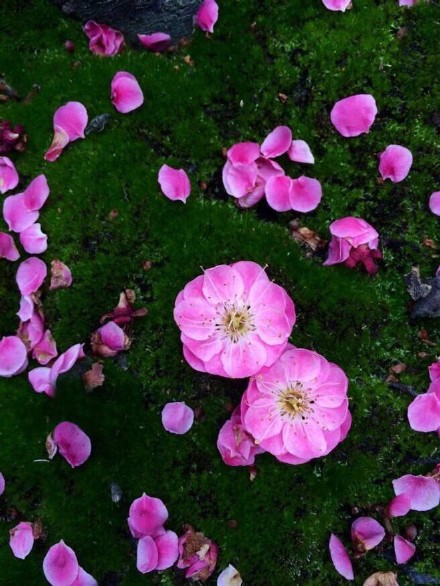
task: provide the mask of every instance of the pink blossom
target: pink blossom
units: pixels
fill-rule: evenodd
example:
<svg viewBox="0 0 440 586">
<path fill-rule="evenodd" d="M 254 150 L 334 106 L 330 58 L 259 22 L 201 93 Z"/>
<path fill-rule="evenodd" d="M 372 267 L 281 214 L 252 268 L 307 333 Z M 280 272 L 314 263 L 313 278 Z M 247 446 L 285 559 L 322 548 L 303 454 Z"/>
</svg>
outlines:
<svg viewBox="0 0 440 586">
<path fill-rule="evenodd" d="M 434 214 L 438 216 L 440 216 L 440 191 L 438 191 L 432 193 L 429 200 L 429 205 L 430 211 Z"/>
<path fill-rule="evenodd" d="M 389 179 L 395 183 L 400 182 L 406 178 L 412 165 L 413 159 L 412 153 L 405 147 L 398 145 L 389 145 L 380 155 L 379 172 L 384 180 Z"/>
<path fill-rule="evenodd" d="M 164 427 L 168 432 L 180 435 L 187 433 L 192 427 L 194 420 L 194 411 L 183 402 L 175 402 L 171 403 L 167 403 L 162 412 L 162 423 Z"/>
<path fill-rule="evenodd" d="M 201 30 L 206 32 L 213 33 L 214 31 L 214 27 L 218 19 L 218 15 L 219 9 L 217 2 L 214 0 L 204 0 L 202 4 L 198 10 L 195 17 L 195 23 Z"/>
<path fill-rule="evenodd" d="M 392 499 L 386 508 L 386 512 L 389 517 L 395 517 L 404 516 L 408 513 L 411 508 L 411 499 L 409 495 L 405 493 L 402 493 Z"/>
<path fill-rule="evenodd" d="M 18 287 L 22 296 L 28 296 L 37 291 L 41 286 L 47 275 L 47 267 L 43 261 L 36 257 L 30 257 L 20 264 L 17 272 L 16 279 Z"/>
<path fill-rule="evenodd" d="M 377 112 L 377 107 L 373 96 L 368 94 L 358 94 L 343 99 L 335 103 L 330 115 L 331 121 L 339 133 L 345 137 L 355 137 L 361 134 L 369 132 L 370 128 L 374 122 Z"/>
<path fill-rule="evenodd" d="M 412 401 L 408 408 L 408 418 L 411 428 L 416 431 L 425 432 L 440 431 L 440 379 L 436 379 L 429 387 L 427 392 L 419 395 Z"/>
<path fill-rule="evenodd" d="M 42 315 L 38 310 L 34 310 L 29 320 L 25 322 L 21 322 L 17 334 L 26 346 L 28 351 L 30 351 L 42 340 L 44 332 L 44 319 Z"/>
<path fill-rule="evenodd" d="M 294 162 L 310 164 L 314 164 L 315 160 L 309 146 L 305 141 L 301 140 L 293 140 L 289 148 L 288 153 L 288 157 Z"/>
<path fill-rule="evenodd" d="M 12 161 L 7 157 L 0 157 L 0 193 L 3 194 L 10 190 L 15 188 L 19 181 L 19 177 L 15 167 Z"/>
<path fill-rule="evenodd" d="M 46 201 L 49 195 L 49 188 L 45 175 L 39 175 L 31 182 L 24 192 L 7 197 L 4 201 L 3 208 L 3 215 L 5 220 L 8 225 L 9 230 L 19 233 L 33 225 L 39 219 L 39 211 Z"/>
<path fill-rule="evenodd" d="M 263 157 L 270 158 L 276 158 L 286 153 L 292 145 L 292 133 L 289 127 L 285 126 L 278 126 L 266 137 L 261 146 L 260 150 Z"/>
<path fill-rule="evenodd" d="M 129 516 L 127 520 L 130 531 L 135 538 L 142 538 L 147 536 L 156 537 L 165 533 L 164 525 L 168 518 L 168 512 L 163 502 L 158 498 L 147 496 L 144 492 L 142 496 L 134 500 L 129 509 Z"/>
<path fill-rule="evenodd" d="M 155 570 L 159 571 L 171 567 L 176 561 L 179 555 L 178 546 L 178 537 L 173 531 L 167 531 L 166 532 L 154 538 L 148 535 L 140 539 L 137 546 L 137 569 L 144 574 Z"/>
<path fill-rule="evenodd" d="M 209 269 L 186 285 L 177 297 L 174 312 L 175 321 L 180 329 L 185 358 L 194 369 L 231 378 L 243 378 L 254 375 L 264 366 L 271 366 L 283 352 L 296 319 L 294 304 L 283 288 L 271 282 L 263 268 L 254 262 L 242 261 L 231 265 L 220 265 Z"/>
<path fill-rule="evenodd" d="M 256 377 L 252 377 L 242 398 L 241 407 L 242 420 L 246 431 L 254 437 L 257 444 L 277 457 L 280 461 L 291 464 L 300 464 L 328 454 L 345 438 L 351 423 L 347 396 L 348 380 L 342 369 L 315 352 L 289 346 L 273 366 L 261 369 Z"/>
<path fill-rule="evenodd" d="M 440 361 L 437 361 L 433 363 L 428 367 L 429 375 L 431 382 L 435 382 L 436 380 L 440 378 Z"/>
<path fill-rule="evenodd" d="M 376 520 L 370 517 L 360 517 L 354 521 L 351 528 L 351 536 L 354 548 L 357 554 L 362 554 L 375 547 L 382 541 L 385 536 L 385 530 Z"/>
<path fill-rule="evenodd" d="M 134 75 L 124 71 L 119 71 L 114 77 L 111 83 L 111 99 L 113 104 L 118 111 L 125 114 L 130 112 L 140 107 L 144 102 L 144 98 L 143 93 L 137 80 Z"/>
<path fill-rule="evenodd" d="M 43 365 L 47 365 L 50 361 L 58 355 L 56 343 L 52 335 L 51 331 L 47 329 L 44 333 L 42 338 L 37 342 L 33 348 L 32 354 L 33 358 L 37 360 L 39 364 Z"/>
<path fill-rule="evenodd" d="M 262 448 L 256 444 L 254 438 L 244 429 L 241 418 L 240 409 L 239 407 L 234 410 L 231 416 L 230 420 L 226 421 L 219 433 L 217 441 L 217 447 L 225 464 L 232 466 L 249 466 L 254 464 L 256 455 L 265 452 Z"/>
<path fill-rule="evenodd" d="M 354 580 L 354 576 L 352 564 L 348 554 L 344 546 L 338 537 L 331 533 L 329 544 L 329 549 L 331 558 L 334 566 L 338 573 L 348 580 Z"/>
<path fill-rule="evenodd" d="M 90 20 L 84 25 L 83 29 L 90 41 L 89 46 L 90 51 L 99 56 L 113 56 L 119 53 L 124 42 L 123 34 L 107 25 L 103 24 L 98 24 L 94 21 Z"/>
<path fill-rule="evenodd" d="M 61 540 L 58 544 L 51 546 L 43 561 L 43 568 L 44 574 L 48 582 L 53 586 L 71 586 L 78 576 L 79 570 L 79 566 L 75 552 Z"/>
<path fill-rule="evenodd" d="M 178 546 L 179 550 L 179 558 L 177 564 L 178 569 L 186 569 L 185 576 L 187 579 L 206 581 L 213 572 L 217 563 L 218 551 L 218 546 L 200 532 L 196 532 L 191 526 L 186 526 L 186 531 L 184 535 L 179 538 Z"/>
<path fill-rule="evenodd" d="M 105 357 L 114 357 L 121 351 L 126 350 L 130 347 L 131 341 L 120 326 L 111 321 L 101 327 L 92 334 L 91 343 L 93 353 Z"/>
<path fill-rule="evenodd" d="M 346 217 L 335 221 L 330 226 L 330 231 L 332 235 L 332 239 L 329 246 L 329 254 L 327 259 L 323 264 L 326 266 L 343 263 L 349 268 L 353 268 L 358 264 L 363 264 L 369 274 L 375 274 L 378 269 L 376 264 L 376 260 L 382 258 L 382 254 L 378 249 L 379 235 L 375 229 L 363 219 L 352 217 Z"/>
<path fill-rule="evenodd" d="M 0 377 L 4 377 L 8 378 L 22 373 L 27 367 L 28 363 L 27 354 L 27 349 L 25 345 L 18 336 L 9 336 L 1 338 L 0 342 Z"/>
<path fill-rule="evenodd" d="M 88 121 L 88 115 L 85 106 L 79 102 L 71 101 L 62 106 L 56 110 L 53 121 L 54 133 L 54 137 L 52 143 L 49 148 L 44 157 L 46 161 L 53 162 L 58 158 L 67 144 L 81 138 L 85 138 L 85 131 Z"/>
<path fill-rule="evenodd" d="M 12 237 L 6 233 L 0 232 L 0 258 L 4 258 L 10 261 L 17 261 L 20 255 L 17 249 L 14 241 Z"/>
<path fill-rule="evenodd" d="M 4 476 L 1 472 L 0 474 L 0 496 L 4 493 L 5 489 L 5 485 L 6 485 Z"/>
<path fill-rule="evenodd" d="M 47 247 L 47 235 L 42 232 L 40 223 L 36 223 L 21 232 L 19 236 L 21 244 L 27 253 L 32 254 L 40 254 L 46 251 Z"/>
<path fill-rule="evenodd" d="M 60 454 L 65 458 L 72 468 L 80 466 L 90 457 L 91 451 L 91 443 L 90 438 L 75 424 L 67 421 L 61 423 L 56 426 L 53 432 L 53 440 L 57 447 Z"/>
<path fill-rule="evenodd" d="M 172 44 L 172 39 L 170 35 L 166 33 L 160 32 L 155 33 L 146 35 L 147 34 L 138 34 L 137 36 L 139 40 L 143 47 L 150 51 L 155 52 L 163 52 L 167 50 Z"/>
<path fill-rule="evenodd" d="M 84 358 L 83 344 L 76 344 L 58 357 L 51 367 L 39 367 L 29 371 L 28 375 L 28 379 L 35 392 L 40 393 L 45 393 L 51 397 L 55 397 L 56 387 L 56 383 L 59 375 L 69 371 L 79 359 Z"/>
<path fill-rule="evenodd" d="M 179 200 L 185 203 L 191 192 L 191 188 L 190 181 L 186 172 L 182 169 L 175 169 L 165 164 L 160 169 L 158 175 L 158 180 L 163 194 L 169 199 L 173 201 Z"/>
<path fill-rule="evenodd" d="M 22 522 L 9 531 L 10 535 L 9 544 L 15 557 L 21 559 L 25 559 L 32 549 L 34 543 L 33 526 L 31 522 Z"/>
<path fill-rule="evenodd" d="M 227 568 L 221 572 L 221 573 L 218 577 L 217 582 L 217 586 L 241 586 L 243 582 L 239 572 L 237 571 L 235 567 L 229 564 Z"/>
<path fill-rule="evenodd" d="M 344 12 L 347 8 L 349 8 L 351 4 L 351 0 L 322 0 L 326 8 L 332 11 L 340 11 Z"/>
<path fill-rule="evenodd" d="M 440 484 L 435 478 L 421 475 L 416 476 L 409 474 L 393 480 L 393 485 L 394 491 L 397 496 L 404 494 L 409 497 L 411 510 L 420 511 L 426 511 L 434 508 L 438 506 L 440 502 Z"/>
<path fill-rule="evenodd" d="M 61 288 L 67 288 L 71 286 L 72 282 L 72 275 L 70 270 L 68 266 L 58 260 L 53 260 L 51 263 L 51 280 L 49 290 L 55 290 Z"/>
<path fill-rule="evenodd" d="M 414 544 L 408 541 L 399 535 L 394 536 L 394 548 L 396 559 L 397 564 L 404 564 L 408 562 L 413 556 L 415 554 L 416 548 Z"/>
</svg>

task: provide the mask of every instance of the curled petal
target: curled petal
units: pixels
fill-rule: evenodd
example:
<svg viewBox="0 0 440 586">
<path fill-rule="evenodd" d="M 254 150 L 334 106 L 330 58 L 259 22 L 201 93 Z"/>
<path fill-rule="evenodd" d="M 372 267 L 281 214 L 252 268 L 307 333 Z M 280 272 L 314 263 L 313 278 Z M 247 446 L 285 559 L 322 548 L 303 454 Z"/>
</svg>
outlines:
<svg viewBox="0 0 440 586">
<path fill-rule="evenodd" d="M 15 557 L 21 559 L 25 559 L 32 549 L 34 542 L 33 527 L 31 522 L 20 522 L 17 526 L 10 530 L 10 537 L 9 544 Z"/>
<path fill-rule="evenodd" d="M 235 567 L 230 564 L 226 569 L 222 571 L 217 580 L 217 586 L 242 586 L 242 579 L 239 572 Z"/>
<path fill-rule="evenodd" d="M 54 339 L 50 330 L 46 330 L 43 335 L 41 339 L 34 347 L 32 351 L 33 358 L 37 360 L 38 363 L 44 366 L 46 365 L 54 358 L 58 355 L 56 343 Z"/>
<path fill-rule="evenodd" d="M 166 33 L 160 32 L 155 33 L 146 35 L 147 34 L 138 34 L 137 36 L 139 40 L 143 47 L 150 51 L 155 52 L 163 52 L 167 50 L 172 44 L 172 39 L 170 35 Z"/>
<path fill-rule="evenodd" d="M 190 181 L 186 172 L 182 169 L 175 169 L 165 164 L 159 169 L 158 180 L 163 194 L 169 199 L 173 201 L 179 200 L 185 203 L 191 191 Z"/>
<path fill-rule="evenodd" d="M 261 146 L 261 153 L 264 157 L 275 158 L 282 155 L 288 151 L 292 143 L 292 131 L 286 126 L 278 126 L 266 137 Z"/>
<path fill-rule="evenodd" d="M 140 107 L 144 101 L 143 93 L 137 80 L 132 74 L 124 71 L 119 71 L 114 77 L 111 83 L 111 99 L 113 104 L 118 111 L 122 113 L 128 113 Z"/>
<path fill-rule="evenodd" d="M 16 261 L 20 256 L 13 239 L 10 235 L 0 232 L 0 258 L 4 258 L 10 261 Z"/>
<path fill-rule="evenodd" d="M 340 540 L 333 534 L 331 534 L 329 545 L 329 549 L 331 558 L 334 566 L 337 572 L 341 575 L 348 580 L 354 580 L 354 576 L 352 564 L 348 554 L 344 546 Z"/>
<path fill-rule="evenodd" d="M 58 127 L 63 129 L 68 136 L 70 142 L 74 141 L 80 138 L 85 138 L 85 131 L 88 121 L 88 115 L 85 106 L 79 102 L 72 101 L 67 103 L 56 111 L 54 115 L 54 128 Z"/>
<path fill-rule="evenodd" d="M 353 522 L 351 529 L 351 536 L 356 549 L 359 553 L 363 553 L 377 546 L 382 541 L 385 536 L 385 530 L 377 521 L 369 517 L 360 517 Z"/>
<path fill-rule="evenodd" d="M 19 237 L 22 245 L 26 252 L 30 254 L 40 254 L 46 251 L 47 247 L 47 235 L 42 232 L 40 223 L 36 223 L 21 232 Z"/>
<path fill-rule="evenodd" d="M 91 20 L 84 25 L 83 29 L 89 39 L 89 47 L 90 51 L 99 56 L 114 56 L 120 52 L 124 42 L 124 37 L 121 32 L 104 24 L 99 24 Z"/>
<path fill-rule="evenodd" d="M 17 185 L 19 181 L 19 177 L 15 167 L 12 161 L 7 157 L 0 157 L 0 193 L 3 194 L 10 190 L 14 189 Z"/>
<path fill-rule="evenodd" d="M 70 142 L 68 133 L 62 128 L 56 125 L 54 129 L 54 134 L 51 145 L 49 147 L 44 156 L 44 159 L 49 162 L 53 162 L 57 160 L 65 148 Z"/>
<path fill-rule="evenodd" d="M 379 170 L 381 175 L 384 180 L 389 179 L 395 183 L 402 181 L 406 178 L 412 165 L 413 159 L 412 153 L 405 147 L 398 145 L 389 145 L 380 156 Z"/>
<path fill-rule="evenodd" d="M 53 260 L 51 263 L 51 280 L 49 290 L 55 290 L 61 288 L 67 288 L 71 286 L 72 282 L 72 275 L 70 270 L 68 266 L 58 260 Z"/>
<path fill-rule="evenodd" d="M 65 458 L 72 468 L 82 465 L 89 457 L 91 453 L 91 442 L 89 437 L 75 424 L 68 422 L 62 422 L 56 426 L 53 432 L 53 439 L 57 446 L 60 454 Z"/>
</svg>

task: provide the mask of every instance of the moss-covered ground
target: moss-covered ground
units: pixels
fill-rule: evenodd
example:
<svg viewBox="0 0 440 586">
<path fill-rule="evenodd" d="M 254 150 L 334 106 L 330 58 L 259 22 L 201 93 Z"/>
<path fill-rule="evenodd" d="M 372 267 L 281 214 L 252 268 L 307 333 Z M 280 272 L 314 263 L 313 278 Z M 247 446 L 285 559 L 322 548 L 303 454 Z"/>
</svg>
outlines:
<svg viewBox="0 0 440 586">
<path fill-rule="evenodd" d="M 425 236 L 437 240 L 438 220 L 427 208 L 428 194 L 440 188 L 439 124 L 440 112 L 440 15 L 437 3 L 422 3 L 411 10 L 399 9 L 396 0 L 354 0 L 354 8 L 345 14 L 328 12 L 319 0 L 221 0 L 221 17 L 211 40 L 198 31 L 190 44 L 173 55 L 159 56 L 130 49 L 113 58 L 101 59 L 91 54 L 79 22 L 63 18 L 46 0 L 2 0 L 0 7 L 0 71 L 23 97 L 37 84 L 41 90 L 27 103 L 10 101 L 0 105 L 0 117 L 25 125 L 30 139 L 25 153 L 14 156 L 24 186 L 40 172 L 47 175 L 52 193 L 40 217 L 49 239 L 45 262 L 59 258 L 71 267 L 75 282 L 72 288 L 44 294 L 44 310 L 60 349 L 88 340 L 100 317 L 114 306 L 122 289 L 134 288 L 139 306 L 148 306 L 149 315 L 136 323 L 132 348 L 118 359 L 105 360 L 105 385 L 87 395 L 77 369 L 60 378 L 56 400 L 32 392 L 25 375 L 0 381 L 0 468 L 8 482 L 0 503 L 0 585 L 43 586 L 42 560 L 49 546 L 63 538 L 76 551 L 81 564 L 104 585 L 183 584 L 182 574 L 173 570 L 142 576 L 135 568 L 135 545 L 125 524 L 130 503 L 143 492 L 162 498 L 171 515 L 167 526 L 180 534 L 183 523 L 191 523 L 220 545 L 219 569 L 231 563 L 240 570 L 246 586 L 342 585 L 330 561 L 327 546 L 331 530 L 347 541 L 354 510 L 374 515 L 374 506 L 392 498 L 392 479 L 407 473 L 427 473 L 439 458 L 437 435 L 412 432 L 405 415 L 411 396 L 385 383 L 391 366 L 404 361 L 408 368 L 399 379 L 422 393 L 428 385 L 427 367 L 437 356 L 440 333 L 436 320 L 411 321 L 403 276 L 414 264 L 430 276 L 440 263 L 438 251 L 423 244 Z M 325 458 L 299 467 L 278 464 L 270 455 L 259 456 L 257 478 L 251 483 L 248 469 L 225 467 L 215 447 L 218 430 L 228 416 L 227 406 L 238 402 L 245 383 L 195 373 L 184 361 L 172 311 L 177 292 L 203 268 L 244 259 L 268 264 L 268 274 L 287 289 L 296 302 L 298 320 L 290 342 L 317 351 L 344 368 L 349 378 L 353 427 L 346 441 Z M 221 183 L 222 149 L 240 140 L 261 140 L 276 124 L 289 124 L 295 136 L 308 141 L 317 160 L 313 170 L 302 170 L 322 181 L 325 196 L 318 209 L 300 220 L 328 240 L 328 224 L 339 216 L 360 215 L 377 228 L 384 246 L 384 260 L 376 277 L 341 267 L 322 267 L 320 256 L 310 259 L 290 236 L 286 225 L 299 214 L 270 212 L 263 206 L 241 212 L 225 194 Z M 53 165 L 42 158 L 51 141 L 53 111 L 71 99 L 85 103 L 91 117 L 108 111 L 113 117 L 105 131 L 73 144 Z M 373 93 L 380 111 L 371 133 L 347 141 L 330 124 L 329 111 L 336 100 L 355 93 Z M 93 455 L 83 467 L 72 470 L 61 457 L 45 463 L 45 437 L 62 420 L 74 421 L 92 437 Z M 438 512 L 412 513 L 394 525 L 400 532 L 411 521 L 418 527 L 417 552 L 410 565 L 417 571 L 439 577 Z M 145 106 L 125 117 L 114 112 L 109 99 L 110 80 L 119 69 L 135 74 L 145 91 Z M 392 142 L 411 148 L 415 162 L 408 179 L 398 185 L 378 182 L 377 154 Z M 157 171 L 164 162 L 188 169 L 194 190 L 186 205 L 169 201 L 158 191 Z M 174 437 L 163 430 L 159 413 L 167 401 L 183 400 L 204 413 L 187 435 Z M 1 335 L 14 333 L 19 296 L 15 283 L 16 264 L 0 262 Z M 41 520 L 45 534 L 25 561 L 14 559 L 8 545 L 8 530 L 20 520 Z M 376 570 L 395 568 L 391 543 L 355 562 L 356 585 Z M 112 481 L 122 488 L 122 500 L 114 504 L 109 490 Z M 405 571 L 398 569 L 400 586 L 413 583 Z M 72 55 L 62 47 L 66 39 L 73 40 L 77 49 Z M 433 345 L 420 340 L 420 329 L 425 328 Z M 292 162 L 284 166 L 294 177 L 300 171 Z"/>
</svg>

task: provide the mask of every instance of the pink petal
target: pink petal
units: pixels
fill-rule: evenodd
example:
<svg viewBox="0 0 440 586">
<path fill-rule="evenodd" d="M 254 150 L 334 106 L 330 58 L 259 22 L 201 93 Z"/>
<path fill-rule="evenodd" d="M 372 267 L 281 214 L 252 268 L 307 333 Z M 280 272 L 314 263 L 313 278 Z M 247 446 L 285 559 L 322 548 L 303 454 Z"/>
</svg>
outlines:
<svg viewBox="0 0 440 586">
<path fill-rule="evenodd" d="M 58 355 L 56 344 L 55 340 L 53 339 L 52 334 L 50 330 L 46 330 L 42 338 L 34 347 L 32 353 L 33 358 L 37 360 L 39 364 L 44 365 L 48 364 L 50 361 Z"/>
<path fill-rule="evenodd" d="M 261 146 L 261 153 L 264 157 L 275 158 L 282 155 L 288 151 L 292 143 L 292 131 L 286 126 L 278 126 L 266 137 Z"/>
<path fill-rule="evenodd" d="M 223 167 L 222 176 L 224 186 L 227 193 L 232 196 L 238 198 L 242 198 L 246 196 L 251 195 L 257 186 L 258 169 L 256 163 L 248 164 L 233 164 L 228 160 Z M 264 189 L 260 189 L 255 198 L 261 199 L 264 193 Z"/>
<path fill-rule="evenodd" d="M 79 567 L 79 571 L 77 577 L 71 586 L 98 586 L 98 582 L 91 575 L 86 572 L 83 568 Z"/>
<path fill-rule="evenodd" d="M 45 175 L 41 174 L 34 179 L 29 185 L 24 192 L 24 201 L 26 208 L 30 211 L 37 211 L 41 209 L 45 203 L 49 195 L 50 191 Z"/>
<path fill-rule="evenodd" d="M 4 475 L 1 472 L 0 474 L 0 496 L 4 493 L 5 489 L 6 482 L 5 481 Z"/>
<path fill-rule="evenodd" d="M 314 210 L 320 203 L 322 196 L 322 188 L 319 181 L 305 176 L 302 176 L 297 179 L 292 180 L 290 192 L 290 203 L 293 210 L 301 212 L 308 212 Z"/>
<path fill-rule="evenodd" d="M 45 393 L 48 395 L 53 397 L 55 393 L 55 387 L 51 380 L 51 368 L 45 367 L 41 367 L 30 370 L 28 374 L 28 379 L 34 391 L 38 393 Z"/>
<path fill-rule="evenodd" d="M 19 177 L 15 167 L 12 161 L 7 157 L 0 157 L 0 193 L 3 194 L 10 190 L 15 188 L 19 181 Z"/>
<path fill-rule="evenodd" d="M 356 547 L 357 542 L 362 546 L 362 550 L 368 551 L 378 545 L 382 541 L 385 536 L 385 530 L 377 521 L 369 517 L 360 517 L 354 521 L 351 527 L 351 537 Z"/>
<path fill-rule="evenodd" d="M 61 540 L 58 544 L 52 546 L 46 555 L 43 562 L 43 568 L 44 574 L 48 582 L 53 586 L 72 586 L 72 584 L 78 576 L 79 568 L 77 558 L 74 551 Z"/>
<path fill-rule="evenodd" d="M 235 567 L 230 564 L 226 569 L 222 571 L 218 577 L 217 582 L 217 586 L 241 586 L 243 582 L 242 581 L 240 574 Z"/>
<path fill-rule="evenodd" d="M 203 4 L 201 5 L 196 14 L 195 19 L 195 23 L 201 30 L 206 32 L 213 33 L 214 31 L 214 27 L 218 19 L 218 15 L 219 9 L 217 2 L 214 0 L 204 0 Z"/>
<path fill-rule="evenodd" d="M 412 165 L 413 159 L 412 153 L 405 147 L 398 145 L 389 145 L 380 156 L 379 170 L 381 175 L 384 180 L 389 179 L 395 183 L 402 181 L 406 178 Z"/>
<path fill-rule="evenodd" d="M 15 195 L 6 198 L 3 203 L 3 217 L 8 226 L 9 230 L 19 233 L 33 224 L 38 220 L 39 212 L 30 210 L 26 207 L 24 193 Z"/>
<path fill-rule="evenodd" d="M 335 103 L 330 115 L 332 123 L 341 135 L 345 137 L 354 137 L 364 133 L 367 133 L 374 122 L 377 112 L 377 107 L 373 96 L 368 94 L 358 94 L 343 99 Z"/>
<path fill-rule="evenodd" d="M 84 358 L 85 356 L 83 349 L 83 344 L 76 344 L 68 349 L 67 351 L 60 355 L 53 365 L 52 368 L 56 375 L 57 376 L 70 370 L 78 360 Z"/>
<path fill-rule="evenodd" d="M 340 540 L 333 534 L 331 534 L 329 545 L 329 549 L 331 558 L 334 566 L 338 573 L 348 580 L 354 580 L 354 576 L 352 564 L 348 554 L 344 546 Z"/>
<path fill-rule="evenodd" d="M 127 72 L 119 71 L 114 77 L 111 83 L 111 99 L 113 104 L 118 111 L 122 113 L 128 113 L 140 107 L 144 101 L 143 93 L 135 76 Z"/>
<path fill-rule="evenodd" d="M 139 40 L 143 47 L 150 51 L 155 52 L 164 52 L 170 47 L 172 43 L 172 39 L 169 34 L 160 32 L 155 33 L 146 35 L 147 34 L 138 34 L 137 36 Z"/>
<path fill-rule="evenodd" d="M 68 422 L 62 422 L 56 426 L 52 434 L 54 442 L 57 444 L 59 452 L 73 468 L 82 465 L 89 457 L 91 453 L 91 442 L 89 437 L 75 424 Z"/>
<path fill-rule="evenodd" d="M 71 272 L 68 266 L 58 260 L 53 260 L 51 263 L 51 280 L 49 290 L 55 290 L 61 288 L 67 288 L 71 286 L 73 280 Z"/>
<path fill-rule="evenodd" d="M 7 337 L 3 337 L 0 342 L 0 377 L 4 377 L 8 378 L 21 373 L 27 368 L 28 361 L 27 356 L 27 350 L 25 344 L 16 336 L 9 336 Z"/>
<path fill-rule="evenodd" d="M 9 544 L 15 557 L 21 559 L 25 559 L 32 549 L 34 543 L 33 528 L 32 523 L 28 522 L 20 522 L 17 526 L 10 530 L 10 537 Z"/>
<path fill-rule="evenodd" d="M 411 428 L 416 431 L 427 432 L 437 431 L 440 427 L 440 398 L 438 398 L 436 393 L 423 393 L 425 394 L 418 395 L 408 407 L 408 418 Z"/>
<path fill-rule="evenodd" d="M 168 432 L 180 435 L 187 433 L 192 427 L 194 420 L 194 411 L 183 402 L 167 403 L 162 411 L 162 422 L 163 426 Z"/>
<path fill-rule="evenodd" d="M 17 272 L 16 279 L 21 295 L 27 296 L 37 291 L 42 284 L 47 275 L 47 267 L 43 261 L 36 257 L 30 257 L 20 264 Z"/>
<path fill-rule="evenodd" d="M 27 347 L 28 350 L 32 350 L 41 340 L 43 338 L 44 328 L 44 323 L 43 319 L 41 315 L 38 311 L 34 311 L 31 317 L 28 321 L 24 323 L 20 323 L 20 326 L 17 332 L 17 334 Z"/>
<path fill-rule="evenodd" d="M 175 169 L 165 164 L 160 169 L 158 175 L 158 180 L 163 194 L 169 199 L 173 201 L 179 200 L 185 203 L 191 191 L 190 181 L 186 172 L 182 169 Z"/>
<path fill-rule="evenodd" d="M 430 379 L 433 382 L 440 378 L 440 361 L 437 361 L 433 363 L 428 367 Z"/>
<path fill-rule="evenodd" d="M 344 12 L 350 5 L 352 0 L 322 0 L 323 3 L 326 8 L 332 11 L 340 11 Z"/>
<path fill-rule="evenodd" d="M 289 195 L 292 185 L 292 179 L 284 175 L 279 176 L 273 176 L 266 182 L 265 191 L 266 199 L 270 207 L 277 211 L 282 212 L 287 211 L 292 209 Z"/>
<path fill-rule="evenodd" d="M 227 151 L 227 155 L 228 159 L 233 165 L 240 164 L 245 165 L 249 165 L 254 162 L 259 158 L 260 154 L 260 144 L 253 142 L 242 142 L 234 145 Z"/>
<path fill-rule="evenodd" d="M 69 136 L 67 132 L 62 128 L 56 125 L 54 129 L 54 134 L 51 145 L 49 147 L 44 156 L 44 159 L 49 162 L 53 162 L 57 160 L 66 146 L 69 144 Z"/>
<path fill-rule="evenodd" d="M 141 497 L 134 500 L 130 507 L 129 514 L 129 526 L 132 533 L 135 537 L 151 536 L 155 537 L 163 532 L 163 526 L 168 518 L 168 512 L 163 502 L 158 498 L 147 496 L 144 492 Z"/>
<path fill-rule="evenodd" d="M 93 21 L 89 21 L 84 25 L 83 29 L 90 40 L 89 45 L 90 51 L 100 56 L 113 56 L 119 53 L 124 42 L 124 36 L 120 31 L 116 30 L 105 24 L 98 24 Z"/>
<path fill-rule="evenodd" d="M 80 138 L 85 138 L 85 131 L 88 121 L 88 114 L 84 105 L 80 102 L 70 101 L 56 110 L 53 121 L 54 127 L 59 127 L 67 134 L 70 142 L 74 141 Z"/>
<path fill-rule="evenodd" d="M 404 6 L 409 7 L 415 6 L 418 1 L 419 0 L 399 0 L 399 5 L 400 7 Z"/>
<path fill-rule="evenodd" d="M 151 536 L 145 536 L 138 541 L 137 548 L 137 561 L 136 566 L 139 572 L 144 573 L 142 574 L 148 573 L 156 569 L 157 567 L 159 557 L 158 550 L 156 544 L 154 540 Z"/>
<path fill-rule="evenodd" d="M 430 211 L 434 214 L 438 216 L 440 215 L 440 191 L 436 192 L 433 192 L 430 197 L 429 201 L 429 205 Z"/>
<path fill-rule="evenodd" d="M 14 241 L 12 237 L 6 233 L 0 232 L 0 258 L 4 258 L 10 261 L 16 261 L 20 256 L 20 255 L 17 249 Z"/>
<path fill-rule="evenodd" d="M 399 535 L 394 536 L 394 548 L 396 559 L 397 564 L 404 564 L 408 562 L 414 555 L 416 550 L 416 546 Z"/>
<path fill-rule="evenodd" d="M 411 509 L 418 511 L 426 511 L 434 508 L 438 506 L 440 502 L 440 485 L 433 477 L 417 476 L 409 474 L 393 480 L 393 487 L 396 495 L 406 494 L 411 499 Z"/>
<path fill-rule="evenodd" d="M 205 270 L 204 275 L 202 290 L 205 297 L 211 304 L 216 303 L 223 303 L 229 299 L 234 298 L 239 298 L 243 294 L 244 288 L 243 280 L 237 270 L 227 265 L 216 265 L 218 266 Z"/>
<path fill-rule="evenodd" d="M 387 507 L 387 512 L 388 516 L 393 517 L 405 516 L 411 508 L 411 499 L 408 494 L 403 493 L 394 497 L 390 502 Z"/>
<path fill-rule="evenodd" d="M 23 247 L 27 253 L 32 254 L 40 254 L 46 251 L 47 247 L 47 235 L 42 232 L 40 223 L 36 223 L 31 226 L 20 233 L 20 241 Z"/>
<path fill-rule="evenodd" d="M 98 330 L 103 344 L 107 346 L 112 350 L 116 352 L 122 351 L 125 347 L 125 335 L 123 330 L 115 322 L 111 321 L 106 324 L 100 328 Z"/>
<path fill-rule="evenodd" d="M 300 163 L 314 164 L 315 160 L 309 146 L 305 141 L 301 140 L 293 140 L 289 148 L 288 152 L 288 156 L 292 161 Z"/>
<path fill-rule="evenodd" d="M 28 321 L 31 317 L 34 312 L 34 303 L 31 296 L 22 296 L 20 300 L 20 308 L 16 315 L 17 315 L 22 322 Z"/>
<path fill-rule="evenodd" d="M 166 531 L 165 533 L 155 538 L 155 542 L 158 553 L 158 560 L 156 566 L 156 570 L 160 571 L 171 567 L 177 560 L 179 556 L 178 543 L 178 536 L 172 531 Z"/>
</svg>

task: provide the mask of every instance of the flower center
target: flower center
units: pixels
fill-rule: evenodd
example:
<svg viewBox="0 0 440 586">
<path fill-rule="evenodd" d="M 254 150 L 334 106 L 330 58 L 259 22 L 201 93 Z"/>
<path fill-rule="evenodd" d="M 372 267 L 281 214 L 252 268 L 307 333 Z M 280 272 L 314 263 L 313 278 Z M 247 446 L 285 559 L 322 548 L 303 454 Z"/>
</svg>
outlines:
<svg viewBox="0 0 440 586">
<path fill-rule="evenodd" d="M 281 392 L 279 396 L 278 402 L 280 409 L 282 415 L 286 415 L 292 418 L 310 411 L 310 403 L 306 393 L 301 383 L 297 382 L 292 384 L 286 389 Z"/>
<path fill-rule="evenodd" d="M 254 330 L 255 328 L 253 321 L 253 317 L 249 306 L 238 307 L 234 304 L 232 306 L 225 304 L 225 311 L 216 325 L 217 329 L 222 330 L 230 339 L 234 343 L 236 343 L 249 332 Z"/>
</svg>

